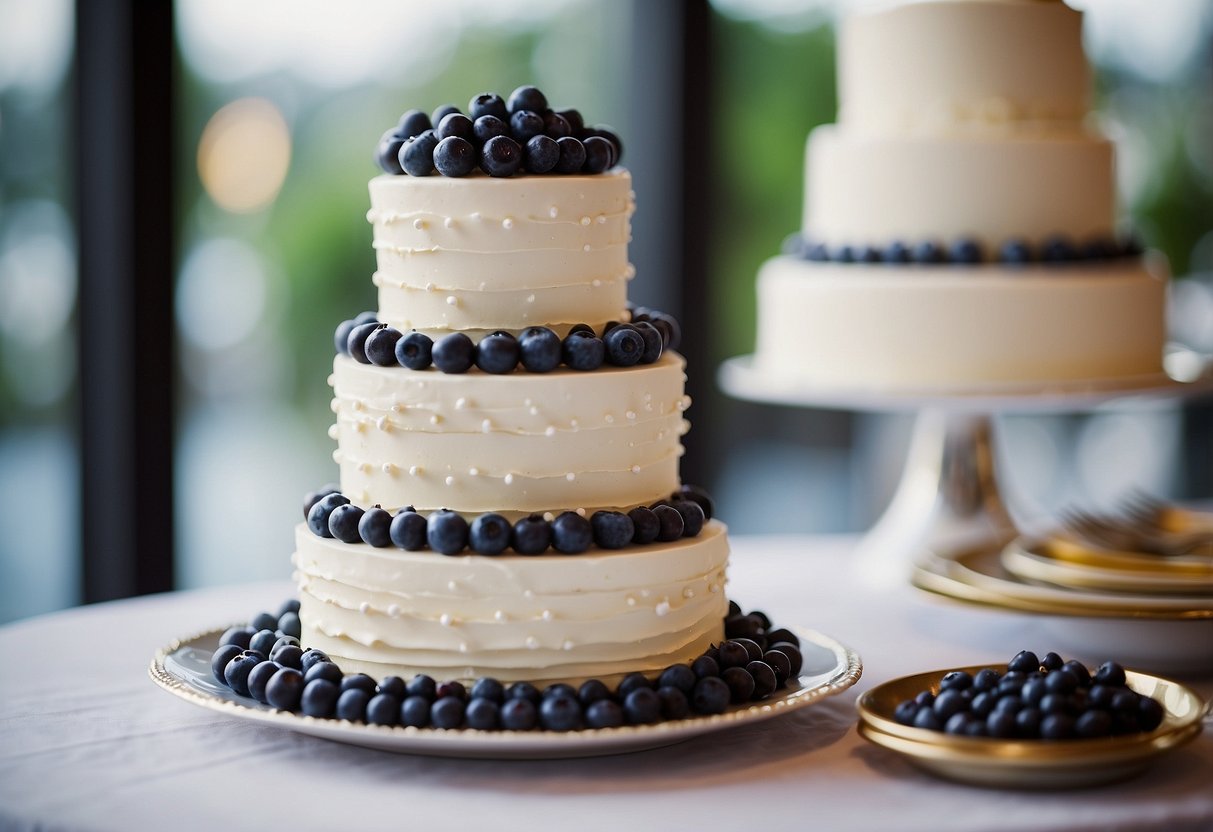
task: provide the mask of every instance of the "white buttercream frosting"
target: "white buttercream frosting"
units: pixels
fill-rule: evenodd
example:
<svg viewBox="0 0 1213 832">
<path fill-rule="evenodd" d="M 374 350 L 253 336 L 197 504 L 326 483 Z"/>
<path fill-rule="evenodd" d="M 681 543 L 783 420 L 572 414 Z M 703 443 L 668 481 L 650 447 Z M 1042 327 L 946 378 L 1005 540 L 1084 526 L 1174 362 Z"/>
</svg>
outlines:
<svg viewBox="0 0 1213 832">
<path fill-rule="evenodd" d="M 1162 258 L 1047 267 L 963 266 L 901 266 L 817 263 L 782 256 L 766 262 L 759 273 L 757 366 L 772 378 L 825 388 L 936 389 L 1090 381 L 1160 374 L 1166 330 L 1163 326 L 1167 270 Z"/>
<path fill-rule="evenodd" d="M 427 673 L 439 678 L 472 678 L 487 674 L 505 680 L 555 681 L 591 677 L 611 679 L 629 671 L 656 672 L 672 663 L 690 660 L 722 638 L 727 602 L 723 589 L 728 556 L 725 527 L 711 520 L 698 537 L 613 551 L 593 549 L 580 555 L 444 556 L 430 551 L 407 552 L 391 547 L 381 549 L 315 537 L 301 524 L 297 530 L 295 563 L 299 580 L 304 643 L 323 649 L 346 669 L 364 669 L 377 675 Z"/>
</svg>

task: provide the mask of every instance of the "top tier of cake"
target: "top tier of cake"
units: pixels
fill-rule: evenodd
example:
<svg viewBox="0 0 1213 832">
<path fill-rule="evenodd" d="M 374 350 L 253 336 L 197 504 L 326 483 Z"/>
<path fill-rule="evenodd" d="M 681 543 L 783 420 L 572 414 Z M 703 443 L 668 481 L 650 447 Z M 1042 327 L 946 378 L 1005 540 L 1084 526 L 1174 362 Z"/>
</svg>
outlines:
<svg viewBox="0 0 1213 832">
<path fill-rule="evenodd" d="M 1115 191 L 1112 143 L 1087 124 L 1091 77 L 1081 44 L 1082 14 L 1060 3 L 1043 0 L 936 0 L 858 16 L 844 23 L 839 40 L 839 123 L 814 129 L 807 144 L 804 236 L 830 246 L 887 246 L 893 242 L 973 240 L 991 252 L 1012 239 L 1036 247 L 1057 236 L 1078 245 L 1115 238 Z"/>
<path fill-rule="evenodd" d="M 620 320 L 626 307 L 627 282 L 634 274 L 627 255 L 634 201 L 629 172 L 618 168 L 601 175 L 491 178 L 479 173 L 460 179 L 442 177 L 380 176 L 370 181 L 371 212 L 378 269 L 374 279 L 379 291 L 379 319 L 403 331 L 415 329 L 434 336 L 461 330 L 473 338 L 498 329 L 515 331 L 543 324 L 562 334 L 573 324 L 586 323 L 598 330 L 610 320 Z"/>
<path fill-rule="evenodd" d="M 1081 43 L 1082 14 L 1061 3 L 1038 0 L 981 0 L 977 2 L 929 2 L 851 18 L 842 26 L 839 42 L 839 123 L 849 131 L 875 134 L 948 133 L 970 130 L 1080 132 L 1090 106 L 1091 75 Z"/>
</svg>

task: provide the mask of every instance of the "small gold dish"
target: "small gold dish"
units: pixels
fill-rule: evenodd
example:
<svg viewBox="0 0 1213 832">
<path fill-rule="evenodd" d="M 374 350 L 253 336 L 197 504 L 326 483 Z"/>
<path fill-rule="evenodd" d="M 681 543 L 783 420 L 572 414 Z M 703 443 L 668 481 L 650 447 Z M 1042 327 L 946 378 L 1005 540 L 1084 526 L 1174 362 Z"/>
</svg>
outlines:
<svg viewBox="0 0 1213 832">
<path fill-rule="evenodd" d="M 1196 693 L 1174 681 L 1127 670 L 1127 685 L 1137 692 L 1157 699 L 1166 708 L 1163 723 L 1153 732 L 1096 739 L 1060 740 L 1012 740 L 959 736 L 903 725 L 892 718 L 897 705 L 926 689 L 938 694 L 941 677 L 956 669 L 974 674 L 990 664 L 925 672 L 892 680 L 867 691 L 858 700 L 859 734 L 871 742 L 894 751 L 929 773 L 958 782 L 987 787 L 1037 789 L 1064 789 L 1091 786 L 1134 777 L 1158 757 L 1189 742 L 1199 734 L 1208 705 Z"/>
</svg>

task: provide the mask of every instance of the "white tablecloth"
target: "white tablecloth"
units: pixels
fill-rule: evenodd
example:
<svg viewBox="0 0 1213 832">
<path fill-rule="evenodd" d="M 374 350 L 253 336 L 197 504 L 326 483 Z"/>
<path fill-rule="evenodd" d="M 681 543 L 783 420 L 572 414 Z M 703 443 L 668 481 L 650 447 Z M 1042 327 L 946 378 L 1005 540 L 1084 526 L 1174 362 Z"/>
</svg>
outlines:
<svg viewBox="0 0 1213 832">
<path fill-rule="evenodd" d="M 859 650 L 866 667 L 860 685 L 840 697 L 783 717 L 648 752 L 586 760 L 521 762 L 438 759 L 368 751 L 227 718 L 178 699 L 152 685 L 145 670 L 156 649 L 172 640 L 274 607 L 292 591 L 285 582 L 186 592 L 82 608 L 0 627 L 0 830 L 284 829 L 365 830 L 375 829 L 488 830 L 566 826 L 573 830 L 746 829 L 1055 830 L 1213 830 L 1213 735 L 1206 733 L 1135 780 L 1109 787 L 1057 793 L 998 791 L 940 782 L 856 736 L 854 694 L 897 675 L 952 665 L 1003 662 L 1020 649 L 1051 650 L 1031 618 L 950 605 L 905 588 L 879 594 L 856 587 L 845 565 L 854 538 L 833 537 L 736 538 L 729 594 L 747 608 L 762 608 L 778 623 L 812 626 Z M 1192 684 L 1206 698 L 1213 693 L 1213 679 Z"/>
</svg>

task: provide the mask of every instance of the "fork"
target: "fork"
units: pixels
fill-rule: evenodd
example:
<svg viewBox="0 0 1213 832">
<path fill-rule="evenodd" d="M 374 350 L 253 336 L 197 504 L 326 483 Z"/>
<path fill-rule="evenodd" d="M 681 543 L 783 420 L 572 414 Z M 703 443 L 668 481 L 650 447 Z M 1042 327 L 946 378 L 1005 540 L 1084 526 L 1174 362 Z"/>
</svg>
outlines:
<svg viewBox="0 0 1213 832">
<path fill-rule="evenodd" d="M 1133 521 L 1165 531 L 1175 532 L 1181 531 L 1213 534 L 1213 514 L 1186 509 L 1166 502 L 1140 490 L 1134 490 L 1121 500 L 1121 512 Z"/>
<path fill-rule="evenodd" d="M 1060 518 L 1063 526 L 1081 539 L 1102 548 L 1124 551 L 1137 551 L 1169 557 L 1186 555 L 1213 556 L 1213 533 L 1207 532 L 1182 533 L 1156 528 L 1145 528 L 1131 520 L 1094 514 L 1075 509 L 1061 511 Z"/>
</svg>

